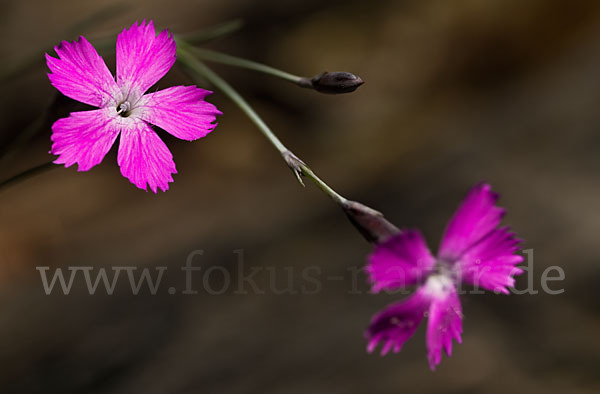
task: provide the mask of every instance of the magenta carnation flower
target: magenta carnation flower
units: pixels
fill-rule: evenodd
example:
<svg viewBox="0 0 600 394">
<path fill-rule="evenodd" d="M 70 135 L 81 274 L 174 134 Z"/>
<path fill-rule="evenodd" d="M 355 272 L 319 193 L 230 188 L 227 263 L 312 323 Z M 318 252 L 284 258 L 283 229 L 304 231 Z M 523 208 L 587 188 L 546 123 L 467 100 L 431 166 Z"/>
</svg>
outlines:
<svg viewBox="0 0 600 394">
<path fill-rule="evenodd" d="M 419 230 L 403 231 L 377 246 L 370 256 L 367 271 L 374 292 L 385 290 L 395 290 L 411 285 L 418 285 L 417 290 L 407 299 L 388 306 L 374 317 L 366 333 L 369 353 L 373 351 L 379 343 L 383 344 L 380 354 L 385 355 L 391 350 L 398 353 L 404 344 L 415 332 L 423 318 L 428 316 L 426 337 L 429 365 L 432 370 L 441 362 L 442 347 L 450 357 L 452 349 L 452 339 L 461 342 L 462 324 L 462 310 L 458 295 L 457 288 L 460 283 L 466 283 L 493 291 L 509 294 L 507 287 L 514 286 L 514 276 L 524 272 L 517 266 L 524 258 L 515 254 L 521 241 L 506 227 L 498 227 L 505 210 L 494 205 L 499 196 L 485 183 L 472 188 L 450 221 L 442 238 L 437 258 L 431 254 Z"/>
<path fill-rule="evenodd" d="M 118 36 L 116 44 L 116 81 L 103 60 L 92 45 L 82 36 L 75 42 L 63 42 L 55 48 L 59 60 L 46 54 L 47 64 L 51 72 L 48 76 L 53 86 L 66 96 L 98 108 L 94 110 L 71 113 L 69 117 L 57 120 L 52 126 L 52 146 L 51 153 L 59 156 L 54 162 L 68 167 L 77 162 L 79 171 L 87 171 L 101 162 L 120 134 L 120 139 L 117 160 L 123 175 L 139 188 L 147 190 L 148 185 L 154 193 L 159 189 L 166 191 L 173 180 L 172 175 L 177 173 L 171 152 L 157 134 L 153 130 L 151 125 L 158 126 L 178 138 L 189 141 L 204 137 L 216 127 L 216 115 L 222 114 L 217 108 L 203 99 L 212 92 L 193 86 L 177 86 L 146 94 L 147 90 L 156 83 L 169 71 L 176 59 L 176 42 L 166 29 L 157 36 L 153 23 L 143 21 L 123 30 Z"/>
</svg>

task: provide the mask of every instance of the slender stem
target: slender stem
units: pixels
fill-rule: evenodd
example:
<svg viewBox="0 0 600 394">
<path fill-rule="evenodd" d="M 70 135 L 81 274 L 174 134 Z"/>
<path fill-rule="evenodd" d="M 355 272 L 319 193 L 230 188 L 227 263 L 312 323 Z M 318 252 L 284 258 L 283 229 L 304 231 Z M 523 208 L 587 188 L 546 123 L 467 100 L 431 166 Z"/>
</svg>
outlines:
<svg viewBox="0 0 600 394">
<path fill-rule="evenodd" d="M 0 69 L 0 82 L 7 81 L 20 75 L 23 75 L 40 67 L 44 64 L 44 56 L 41 55 L 45 52 L 52 53 L 52 48 L 41 48 L 13 62 L 9 62 Z M 239 19 L 234 20 L 194 32 L 181 36 L 191 43 L 200 44 L 219 39 L 232 34 L 238 30 L 243 26 L 243 21 Z M 91 40 L 97 50 L 107 50 L 114 49 L 115 41 L 115 36 L 92 39 Z M 68 30 L 78 34 L 80 30 L 86 25 L 80 24 Z M 101 17 L 105 17 L 102 13 Z M 73 35 L 71 33 L 66 35 Z"/>
<path fill-rule="evenodd" d="M 190 50 L 194 55 L 202 60 L 208 61 L 240 67 L 267 74 L 286 80 L 295 84 L 299 84 L 306 79 L 266 65 L 260 63 L 245 59 L 229 55 L 219 52 L 203 48 L 192 47 Z"/>
<path fill-rule="evenodd" d="M 0 168 L 3 167 L 23 149 L 29 141 L 35 137 L 39 133 L 46 121 L 51 108 L 55 103 L 58 97 L 58 94 L 53 94 L 50 100 L 48 101 L 41 114 L 37 117 L 28 125 L 23 129 L 17 133 L 15 137 L 4 147 L 0 151 Z"/>
<path fill-rule="evenodd" d="M 301 184 L 300 174 L 310 179 L 324 192 L 338 204 L 345 204 L 348 200 L 339 194 L 322 180 L 302 161 L 290 152 L 242 96 L 230 85 L 202 62 L 193 57 L 189 44 L 180 39 L 177 41 L 178 47 L 178 58 L 186 68 L 206 79 L 236 104 L 250 119 L 259 129 L 262 133 L 280 153 L 290 168 L 293 170 Z"/>
<path fill-rule="evenodd" d="M 26 170 L 13 176 L 10 178 L 1 182 L 0 185 L 0 189 L 3 189 L 7 187 L 15 184 L 45 172 L 54 168 L 59 168 L 52 162 L 47 162 L 42 164 L 41 164 Z"/>
<path fill-rule="evenodd" d="M 207 28 L 199 31 L 186 34 L 182 36 L 188 43 L 205 43 L 216 39 L 220 39 L 230 35 L 238 31 L 243 27 L 244 23 L 242 19 L 237 19 L 226 22 L 213 26 Z"/>
<path fill-rule="evenodd" d="M 345 204 L 348 200 L 339 194 L 323 181 L 305 164 L 301 164 L 300 169 L 302 170 L 302 174 L 312 180 L 315 185 L 332 198 L 335 202 L 339 204 Z"/>
<path fill-rule="evenodd" d="M 183 40 L 178 40 L 178 58 L 188 68 L 204 77 L 218 89 L 220 90 L 240 107 L 245 114 L 255 123 L 263 134 L 281 154 L 288 150 L 278 138 L 247 102 L 235 89 L 204 64 L 193 57 L 188 50 L 189 46 Z"/>
<path fill-rule="evenodd" d="M 130 11 L 133 6 L 130 2 L 123 0 L 104 6 L 85 17 L 76 21 L 66 28 L 63 34 L 68 37 L 78 37 L 82 31 L 88 30 L 93 27 L 99 24 L 107 21 L 113 18 L 116 14 L 123 13 Z"/>
</svg>

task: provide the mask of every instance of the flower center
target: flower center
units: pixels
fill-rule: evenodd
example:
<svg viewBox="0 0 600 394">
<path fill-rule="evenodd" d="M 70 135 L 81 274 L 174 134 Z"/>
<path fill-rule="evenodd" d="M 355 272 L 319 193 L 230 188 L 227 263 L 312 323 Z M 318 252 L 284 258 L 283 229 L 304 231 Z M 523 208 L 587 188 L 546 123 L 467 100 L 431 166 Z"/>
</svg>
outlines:
<svg viewBox="0 0 600 394">
<path fill-rule="evenodd" d="M 123 117 L 127 117 L 130 115 L 131 105 L 129 101 L 125 101 L 121 103 L 120 103 L 118 107 L 117 108 L 117 114 L 118 114 Z"/>
<path fill-rule="evenodd" d="M 425 284 L 425 288 L 427 293 L 432 296 L 438 298 L 444 297 L 447 293 L 451 291 L 454 285 L 452 279 L 445 275 L 439 274 L 441 275 L 433 275 L 428 278 Z"/>
<path fill-rule="evenodd" d="M 449 277 L 453 277 L 454 275 L 454 268 L 455 262 L 443 259 L 436 259 L 436 263 L 434 267 L 434 272 L 440 275 L 443 275 Z"/>
</svg>

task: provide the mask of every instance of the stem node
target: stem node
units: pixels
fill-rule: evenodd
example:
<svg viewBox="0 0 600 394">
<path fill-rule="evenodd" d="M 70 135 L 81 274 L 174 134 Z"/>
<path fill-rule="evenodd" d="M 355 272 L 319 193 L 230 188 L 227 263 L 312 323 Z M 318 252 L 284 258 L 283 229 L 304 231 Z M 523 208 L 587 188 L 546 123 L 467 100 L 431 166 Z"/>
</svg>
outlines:
<svg viewBox="0 0 600 394">
<path fill-rule="evenodd" d="M 291 151 L 287 150 L 281 154 L 289 168 L 291 169 L 299 183 L 304 187 L 306 187 L 301 177 L 305 176 L 303 169 L 303 167 L 306 167 L 306 164 L 294 154 Z"/>
</svg>

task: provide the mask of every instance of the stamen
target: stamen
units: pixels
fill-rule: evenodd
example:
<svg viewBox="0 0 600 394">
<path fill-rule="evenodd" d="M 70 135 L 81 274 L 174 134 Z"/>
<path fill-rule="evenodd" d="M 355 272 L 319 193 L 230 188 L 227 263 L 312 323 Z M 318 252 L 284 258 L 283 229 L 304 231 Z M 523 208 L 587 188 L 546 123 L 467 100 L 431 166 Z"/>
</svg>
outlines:
<svg viewBox="0 0 600 394">
<path fill-rule="evenodd" d="M 116 113 L 124 117 L 128 116 L 128 112 L 131 108 L 131 104 L 127 101 L 125 101 L 119 105 L 119 108 Z"/>
</svg>

